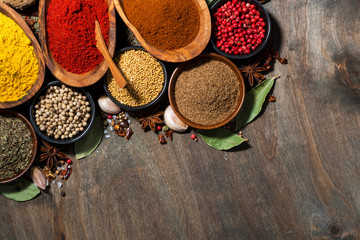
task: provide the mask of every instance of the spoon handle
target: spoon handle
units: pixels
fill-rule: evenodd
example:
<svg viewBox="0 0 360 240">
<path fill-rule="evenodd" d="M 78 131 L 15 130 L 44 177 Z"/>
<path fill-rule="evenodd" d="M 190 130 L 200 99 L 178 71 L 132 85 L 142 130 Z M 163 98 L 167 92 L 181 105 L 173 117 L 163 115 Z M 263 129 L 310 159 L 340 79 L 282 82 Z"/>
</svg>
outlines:
<svg viewBox="0 0 360 240">
<path fill-rule="evenodd" d="M 95 20 L 95 32 L 97 44 L 96 45 L 99 50 L 103 56 L 108 65 L 113 76 L 117 84 L 120 88 L 124 88 L 127 84 L 126 80 L 123 76 L 111 57 L 107 49 L 103 36 L 101 32 L 101 28 L 99 23 L 98 20 Z"/>
</svg>

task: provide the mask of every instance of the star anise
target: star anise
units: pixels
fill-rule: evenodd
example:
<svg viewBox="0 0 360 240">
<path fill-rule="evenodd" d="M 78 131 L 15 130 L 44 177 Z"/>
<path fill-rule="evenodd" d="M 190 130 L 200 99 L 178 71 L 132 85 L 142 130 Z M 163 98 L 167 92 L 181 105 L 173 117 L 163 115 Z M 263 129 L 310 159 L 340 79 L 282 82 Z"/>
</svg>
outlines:
<svg viewBox="0 0 360 240">
<path fill-rule="evenodd" d="M 58 160 L 68 158 L 67 155 L 61 152 L 57 148 L 46 141 L 44 140 L 42 140 L 43 145 L 40 149 L 42 153 L 40 154 L 39 159 L 40 162 L 46 161 L 46 164 L 49 169 L 51 169 L 54 165 L 54 163 L 56 167 L 58 163 Z"/>
<path fill-rule="evenodd" d="M 240 68 L 240 70 L 243 74 L 244 72 L 244 78 L 247 78 L 251 87 L 254 85 L 254 78 L 258 83 L 262 83 L 260 82 L 265 79 L 265 76 L 260 73 L 267 70 L 271 67 L 269 66 L 263 66 L 259 67 L 259 62 L 258 62 L 251 65 L 247 65 L 243 67 Z"/>
<path fill-rule="evenodd" d="M 141 118 L 140 118 L 137 120 L 141 123 L 142 129 L 146 129 L 148 127 L 153 131 L 155 132 L 156 128 L 156 124 L 162 124 L 163 122 L 160 118 L 164 113 L 164 111 L 163 111 L 156 113 L 156 114 Z"/>
</svg>

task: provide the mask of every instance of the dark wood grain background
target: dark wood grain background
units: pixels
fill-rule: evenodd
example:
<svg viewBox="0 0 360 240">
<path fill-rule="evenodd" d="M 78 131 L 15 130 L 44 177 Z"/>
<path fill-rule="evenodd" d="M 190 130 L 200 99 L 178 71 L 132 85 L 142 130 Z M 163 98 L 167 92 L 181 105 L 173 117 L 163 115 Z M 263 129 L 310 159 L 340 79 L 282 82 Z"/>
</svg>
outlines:
<svg viewBox="0 0 360 240">
<path fill-rule="evenodd" d="M 225 152 L 214 150 L 201 141 L 197 142 L 191 141 L 189 133 L 175 135 L 173 141 L 161 147 L 151 132 L 143 133 L 139 125 L 133 121 L 134 134 L 130 141 L 113 136 L 109 139 L 104 139 L 96 152 L 83 160 L 75 161 L 73 175 L 60 190 L 55 186 L 32 201 L 21 203 L 9 200 L 0 195 L 0 239 L 194 239 L 360 239 L 360 146 L 360 0 L 335 0 L 311 1 L 273 0 L 265 5 L 273 19 L 275 40 L 281 54 L 289 60 L 289 65 L 276 64 L 272 74 L 280 74 L 272 94 L 277 97 L 276 103 L 269 103 L 261 116 L 244 129 L 244 136 L 250 139 L 248 146 Z M 66 191 L 66 196 L 62 197 L 60 191 Z"/>
</svg>

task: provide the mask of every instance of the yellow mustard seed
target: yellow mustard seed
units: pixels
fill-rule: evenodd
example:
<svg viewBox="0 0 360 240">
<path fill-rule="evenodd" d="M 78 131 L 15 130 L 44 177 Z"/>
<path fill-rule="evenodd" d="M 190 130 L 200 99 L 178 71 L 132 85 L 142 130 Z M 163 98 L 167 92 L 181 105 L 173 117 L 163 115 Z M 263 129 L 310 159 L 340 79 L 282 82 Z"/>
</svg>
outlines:
<svg viewBox="0 0 360 240">
<path fill-rule="evenodd" d="M 164 71 L 159 61 L 150 54 L 142 50 L 129 50 L 115 57 L 114 61 L 117 65 L 127 81 L 126 87 L 122 89 L 116 83 L 109 70 L 107 74 L 107 84 L 109 91 L 114 98 L 122 104 L 134 107 L 146 105 L 155 99 L 161 91 L 165 83 Z"/>
</svg>

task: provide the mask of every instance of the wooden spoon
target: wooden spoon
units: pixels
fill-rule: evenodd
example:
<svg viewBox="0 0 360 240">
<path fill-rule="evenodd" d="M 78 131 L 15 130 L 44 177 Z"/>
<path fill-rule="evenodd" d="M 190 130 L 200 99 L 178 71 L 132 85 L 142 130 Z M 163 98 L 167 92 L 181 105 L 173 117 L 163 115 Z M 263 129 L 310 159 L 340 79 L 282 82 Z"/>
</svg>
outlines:
<svg viewBox="0 0 360 240">
<path fill-rule="evenodd" d="M 96 41 L 97 41 L 96 45 L 99 50 L 103 56 L 108 65 L 113 76 L 117 84 L 120 88 L 124 88 L 127 84 L 126 80 L 123 76 L 118 68 L 114 62 L 107 49 L 107 47 L 103 38 L 100 25 L 98 21 L 99 20 L 95 20 L 95 29 Z"/>
<path fill-rule="evenodd" d="M 123 8 L 123 0 L 114 0 L 115 7 L 119 14 L 122 19 L 127 26 L 133 33 L 144 49 L 157 58 L 164 61 L 171 62 L 183 62 L 191 59 L 197 56 L 204 50 L 208 43 L 210 39 L 211 33 L 211 19 L 209 9 L 205 0 L 193 0 L 198 9 L 199 14 L 200 18 L 200 26 L 199 31 L 197 35 L 193 41 L 186 46 L 182 48 L 174 50 L 166 50 L 160 49 L 148 43 L 134 26 L 128 19 Z"/>
</svg>

